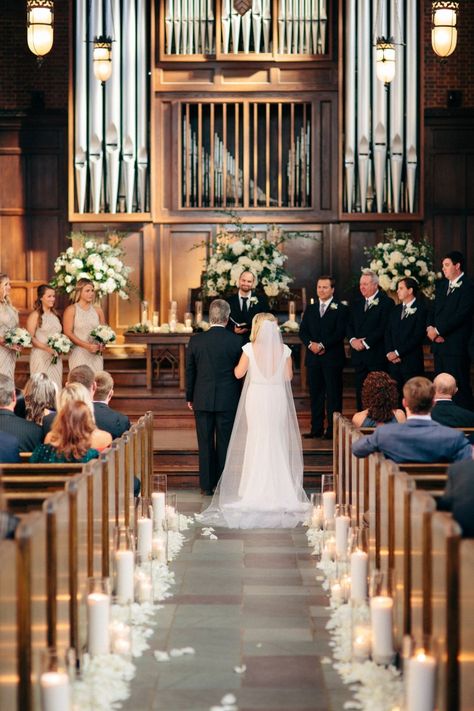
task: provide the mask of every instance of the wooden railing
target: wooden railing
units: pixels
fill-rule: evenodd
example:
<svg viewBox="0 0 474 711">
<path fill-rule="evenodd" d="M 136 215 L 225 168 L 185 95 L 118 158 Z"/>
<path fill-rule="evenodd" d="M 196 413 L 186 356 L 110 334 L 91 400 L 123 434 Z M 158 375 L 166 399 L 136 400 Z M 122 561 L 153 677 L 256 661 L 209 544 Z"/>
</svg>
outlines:
<svg viewBox="0 0 474 711">
<path fill-rule="evenodd" d="M 436 512 L 436 499 L 446 487 L 448 463 L 425 464 L 405 463 L 397 465 L 376 453 L 362 460 L 351 455 L 351 443 L 363 434 L 338 413 L 334 423 L 334 466 L 338 501 L 353 505 L 357 521 L 368 527 L 368 554 L 371 568 L 381 568 L 392 582 L 390 592 L 394 599 L 394 629 L 397 648 L 401 653 L 403 637 L 410 634 L 419 644 L 427 637 L 432 639 L 434 653 L 438 660 L 437 691 L 437 711 L 474 710 L 474 540 L 461 540 L 461 529 L 449 513 Z"/>
<path fill-rule="evenodd" d="M 2 540 L 0 544 L 0 708 L 15 711 L 32 711 L 40 708 L 37 689 L 39 651 L 50 645 L 64 650 L 71 648 L 79 653 L 84 644 L 85 631 L 83 602 L 88 576 L 110 576 L 113 532 L 115 526 L 121 524 L 134 525 L 133 477 L 139 477 L 143 496 L 150 493 L 153 456 L 152 443 L 153 415 L 150 411 L 119 439 L 114 441 L 108 452 L 85 465 L 39 465 L 26 463 L 1 466 L 9 510 L 22 516 L 14 541 Z"/>
</svg>

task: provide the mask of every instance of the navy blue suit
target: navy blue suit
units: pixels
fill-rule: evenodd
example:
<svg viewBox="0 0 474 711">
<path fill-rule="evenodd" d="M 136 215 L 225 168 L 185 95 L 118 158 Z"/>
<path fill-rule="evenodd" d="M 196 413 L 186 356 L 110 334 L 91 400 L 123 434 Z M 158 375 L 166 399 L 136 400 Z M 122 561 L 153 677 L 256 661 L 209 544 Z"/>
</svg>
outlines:
<svg viewBox="0 0 474 711">
<path fill-rule="evenodd" d="M 0 408 L 0 430 L 15 436 L 18 440 L 20 445 L 20 451 L 30 452 L 34 450 L 36 446 L 43 441 L 43 435 L 42 428 L 38 425 L 15 415 L 12 411 L 6 408 Z"/>
<path fill-rule="evenodd" d="M 364 457 L 374 452 L 381 452 L 389 459 L 395 462 L 418 462 L 422 463 L 441 462 L 452 462 L 465 459 L 472 459 L 472 446 L 463 433 L 440 424 L 434 421 L 413 417 L 402 423 L 381 425 L 370 435 L 361 438 L 352 444 L 353 454 L 358 457 Z"/>
<path fill-rule="evenodd" d="M 0 432 L 0 463 L 18 463 L 21 461 L 19 451 L 20 453 L 20 444 L 18 438 L 11 434 L 4 432 Z"/>
<path fill-rule="evenodd" d="M 390 314 L 385 334 L 385 343 L 386 353 L 397 351 L 401 360 L 401 363 L 389 363 L 389 372 L 391 376 L 397 383 L 400 395 L 405 382 L 414 376 L 424 376 L 424 365 L 423 344 L 426 337 L 426 319 L 427 313 L 425 303 L 420 299 L 416 299 L 411 305 L 409 309 L 415 313 L 407 314 L 402 320 L 402 304 L 397 305 Z"/>
<path fill-rule="evenodd" d="M 448 479 L 445 491 L 438 503 L 438 509 L 452 512 L 453 517 L 462 528 L 463 537 L 474 537 L 474 461 L 462 461 L 450 466 L 448 472 Z"/>
<path fill-rule="evenodd" d="M 253 291 L 250 298 L 254 303 L 247 302 L 248 308 L 246 315 L 243 312 L 240 305 L 240 299 L 238 293 L 231 295 L 227 300 L 231 310 L 227 328 L 233 332 L 236 323 L 240 324 L 245 323 L 248 329 L 248 333 L 241 335 L 243 344 L 249 341 L 250 332 L 253 318 L 257 313 L 266 313 L 270 312 L 270 307 L 267 298 L 264 294 L 258 294 Z"/>
</svg>

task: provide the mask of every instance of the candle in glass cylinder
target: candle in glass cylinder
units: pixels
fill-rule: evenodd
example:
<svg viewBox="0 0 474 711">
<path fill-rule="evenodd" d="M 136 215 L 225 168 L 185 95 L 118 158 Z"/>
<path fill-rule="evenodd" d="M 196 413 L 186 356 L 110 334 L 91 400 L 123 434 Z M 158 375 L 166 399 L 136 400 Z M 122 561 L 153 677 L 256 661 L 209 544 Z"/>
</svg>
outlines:
<svg viewBox="0 0 474 711">
<path fill-rule="evenodd" d="M 167 563 L 166 556 L 166 542 L 163 538 L 159 537 L 154 537 L 152 543 L 152 557 L 160 563 Z"/>
<path fill-rule="evenodd" d="M 296 308 L 295 301 L 289 301 L 289 315 L 288 319 L 291 323 L 296 321 Z"/>
<path fill-rule="evenodd" d="M 325 521 L 334 518 L 335 513 L 335 509 L 336 495 L 334 491 L 324 491 L 322 495 L 323 501 L 323 507 Z"/>
<path fill-rule="evenodd" d="M 153 524 L 150 518 L 143 517 L 137 520 L 137 553 L 146 559 L 151 553 L 152 549 L 152 534 Z"/>
<path fill-rule="evenodd" d="M 311 522 L 311 527 L 313 528 L 320 529 L 323 523 L 323 513 L 322 509 L 319 505 L 318 507 L 313 508 Z"/>
<path fill-rule="evenodd" d="M 118 604 L 123 605 L 133 601 L 134 597 L 134 554 L 132 550 L 119 550 L 115 552 L 116 568 L 116 592 Z"/>
<path fill-rule="evenodd" d="M 419 651 L 415 656 L 409 659 L 406 690 L 407 711 L 432 711 L 435 707 L 436 669 L 436 662 L 434 657 Z"/>
<path fill-rule="evenodd" d="M 160 491 L 161 492 L 152 492 L 153 521 L 154 527 L 155 529 L 161 527 L 166 515 L 165 502 L 165 493 Z"/>
<path fill-rule="evenodd" d="M 146 301 L 142 301 L 141 304 L 141 314 L 140 312 L 141 320 L 141 324 L 146 324 L 148 320 L 148 302 Z"/>
<path fill-rule="evenodd" d="M 110 648 L 109 632 L 110 612 L 110 599 L 108 595 L 104 593 L 90 593 L 87 598 L 87 617 L 88 625 L 87 629 L 88 633 L 88 650 L 91 656 L 102 654 L 109 654 Z"/>
<path fill-rule="evenodd" d="M 358 661 L 364 661 L 369 658 L 371 650 L 371 630 L 369 625 L 361 625 L 363 624 L 354 626 L 353 635 L 353 645 L 352 650 L 354 659 Z"/>
<path fill-rule="evenodd" d="M 152 326 L 154 327 L 158 327 L 159 325 L 159 312 L 157 311 L 153 311 L 152 318 Z"/>
<path fill-rule="evenodd" d="M 378 664 L 390 664 L 394 656 L 393 639 L 393 602 L 392 598 L 384 596 L 377 596 L 370 599 L 372 639 L 372 656 L 374 661 Z"/>
<path fill-rule="evenodd" d="M 351 599 L 355 601 L 364 601 L 367 597 L 368 554 L 361 550 L 356 550 L 350 555 L 351 573 Z"/>
<path fill-rule="evenodd" d="M 55 671 L 48 671 L 40 675 L 40 685 L 41 707 L 42 711 L 69 711 L 71 707 L 71 695 L 69 677 L 65 672 Z"/>
<path fill-rule="evenodd" d="M 336 547 L 336 555 L 343 556 L 347 554 L 348 535 L 350 524 L 350 517 L 348 516 L 343 515 L 335 517 L 335 525 Z"/>
</svg>

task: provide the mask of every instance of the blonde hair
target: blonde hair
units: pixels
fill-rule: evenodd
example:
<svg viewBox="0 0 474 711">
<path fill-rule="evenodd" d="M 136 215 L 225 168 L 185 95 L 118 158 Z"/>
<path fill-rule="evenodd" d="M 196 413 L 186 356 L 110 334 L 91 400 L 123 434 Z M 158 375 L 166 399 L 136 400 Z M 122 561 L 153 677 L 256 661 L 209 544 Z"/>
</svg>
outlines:
<svg viewBox="0 0 474 711">
<path fill-rule="evenodd" d="M 250 341 L 253 342 L 256 340 L 259 331 L 264 321 L 269 321 L 277 323 L 277 319 L 272 313 L 259 313 L 254 316 L 252 320 L 252 327 L 250 337 Z"/>
<path fill-rule="evenodd" d="M 93 402 L 90 393 L 85 386 L 80 383 L 76 382 L 74 383 L 70 383 L 65 386 L 61 392 L 59 399 L 59 411 L 61 410 L 70 403 L 83 402 L 87 405 L 95 422 Z"/>
<path fill-rule="evenodd" d="M 86 278 L 82 278 L 77 281 L 75 289 L 74 299 L 74 303 L 76 303 L 80 300 L 82 293 L 83 288 L 87 285 L 91 285 L 94 287 L 92 280 Z"/>
<path fill-rule="evenodd" d="M 104 371 L 100 371 L 95 374 L 95 382 L 96 386 L 95 397 L 94 395 L 96 401 L 105 401 L 111 390 L 113 390 L 114 384 L 113 378 L 108 372 Z"/>
<path fill-rule="evenodd" d="M 9 278 L 8 274 L 4 273 L 0 273 L 0 288 L 7 280 L 8 282 Z M 11 306 L 11 302 L 8 296 L 5 295 L 3 299 L 1 300 L 5 303 L 6 303 Z"/>
<path fill-rule="evenodd" d="M 34 422 L 42 426 L 45 410 L 57 410 L 57 398 L 58 390 L 57 386 L 44 372 L 33 374 L 26 383 L 24 390 L 24 394 L 26 413 L 26 419 Z"/>
</svg>

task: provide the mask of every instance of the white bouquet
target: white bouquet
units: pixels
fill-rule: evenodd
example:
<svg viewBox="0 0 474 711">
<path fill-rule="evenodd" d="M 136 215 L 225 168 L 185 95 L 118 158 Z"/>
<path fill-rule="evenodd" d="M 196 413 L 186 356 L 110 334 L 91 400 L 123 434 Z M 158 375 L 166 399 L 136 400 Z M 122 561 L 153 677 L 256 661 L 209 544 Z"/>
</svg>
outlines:
<svg viewBox="0 0 474 711">
<path fill-rule="evenodd" d="M 116 334 L 110 326 L 106 325 L 100 325 L 91 331 L 90 336 L 91 341 L 99 344 L 104 346 L 116 340 Z"/>
<path fill-rule="evenodd" d="M 5 345 L 9 347 L 18 347 L 22 348 L 26 347 L 30 347 L 32 342 L 31 336 L 28 330 L 20 327 L 16 327 L 7 331 L 4 336 Z M 20 352 L 18 349 L 16 352 L 16 357 L 19 358 L 20 356 Z"/>
<path fill-rule="evenodd" d="M 57 363 L 59 356 L 69 353 L 72 348 L 73 344 L 71 340 L 67 336 L 61 332 L 53 334 L 47 339 L 47 345 L 55 351 L 51 362 L 53 365 Z"/>
<path fill-rule="evenodd" d="M 51 283 L 55 288 L 72 296 L 75 290 L 77 282 L 83 278 L 89 279 L 93 282 L 96 294 L 98 298 L 117 292 L 121 299 L 128 299 L 128 292 L 131 287 L 129 276 L 131 268 L 123 264 L 124 251 L 121 245 L 124 235 L 115 233 L 107 235 L 107 242 L 90 234 L 72 233 L 69 237 L 79 244 L 78 248 L 70 247 L 60 254 L 54 264 L 55 276 Z"/>
<path fill-rule="evenodd" d="M 295 333 L 299 332 L 299 324 L 295 321 L 288 320 L 280 326 L 280 330 L 285 333 Z"/>
</svg>

